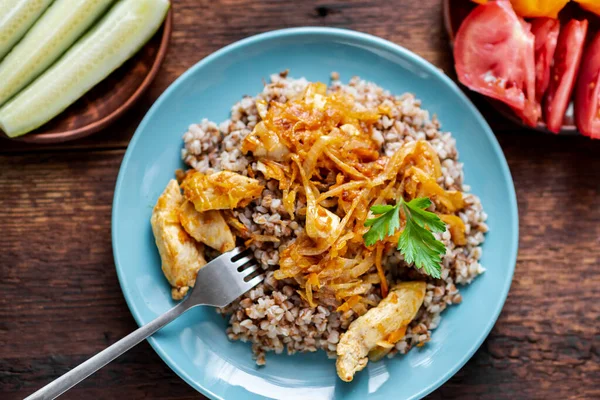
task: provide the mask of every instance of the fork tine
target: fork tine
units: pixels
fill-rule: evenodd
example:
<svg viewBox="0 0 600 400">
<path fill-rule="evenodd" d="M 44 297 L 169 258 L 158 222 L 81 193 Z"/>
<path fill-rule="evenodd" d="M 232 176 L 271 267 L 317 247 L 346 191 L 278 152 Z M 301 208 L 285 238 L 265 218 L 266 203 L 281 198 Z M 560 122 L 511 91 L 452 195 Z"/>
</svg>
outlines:
<svg viewBox="0 0 600 400">
<path fill-rule="evenodd" d="M 219 256 L 213 261 L 217 261 L 217 260 L 221 263 L 223 268 L 226 268 L 236 273 L 238 272 L 238 267 L 243 266 L 238 261 L 234 261 L 235 258 L 238 257 L 248 258 L 248 256 L 243 255 L 250 249 L 242 247 L 237 247 L 232 250 L 228 252 L 224 253 Z M 249 261 L 253 259 L 252 257 L 249 257 Z"/>
<path fill-rule="evenodd" d="M 247 256 L 245 256 L 233 262 L 239 267 L 241 267 L 248 263 L 252 261 L 255 261 L 255 259 L 252 254 Z"/>
<path fill-rule="evenodd" d="M 246 276 L 243 278 L 246 278 L 250 276 L 254 273 L 261 268 L 260 265 L 256 264 L 248 268 L 241 271 L 239 272 L 242 273 Z"/>
<path fill-rule="evenodd" d="M 226 306 L 243 294 L 251 289 L 264 280 L 265 276 L 262 272 L 260 263 L 253 257 L 251 252 L 243 248 L 236 248 L 229 252 L 223 254 L 211 261 L 205 266 L 198 271 L 195 287 L 191 293 L 193 303 L 222 307 Z M 234 261 L 237 256 L 239 259 Z"/>
<path fill-rule="evenodd" d="M 237 247 L 230 251 L 222 254 L 221 256 L 225 256 L 230 259 L 231 259 L 237 256 L 248 249 L 249 248 L 247 248 L 240 246 L 241 247 Z"/>
<path fill-rule="evenodd" d="M 237 261 L 235 261 L 235 267 L 236 265 L 238 271 L 242 272 L 245 269 L 258 262 L 254 257 L 244 257 L 244 258 Z"/>
<path fill-rule="evenodd" d="M 265 274 L 261 274 L 253 278 L 247 282 L 245 282 L 246 290 L 247 291 L 251 289 L 260 283 L 265 279 Z"/>
</svg>

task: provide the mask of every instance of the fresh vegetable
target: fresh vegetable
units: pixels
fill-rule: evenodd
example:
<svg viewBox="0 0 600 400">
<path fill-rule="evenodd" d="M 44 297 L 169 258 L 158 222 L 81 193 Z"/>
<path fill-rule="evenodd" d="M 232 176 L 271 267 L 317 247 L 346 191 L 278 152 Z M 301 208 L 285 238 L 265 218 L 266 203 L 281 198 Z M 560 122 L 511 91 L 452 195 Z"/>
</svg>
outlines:
<svg viewBox="0 0 600 400">
<path fill-rule="evenodd" d="M 12 50 L 0 64 L 0 106 L 34 79 L 47 68 L 77 40 L 107 8 L 114 0 L 56 0 L 44 13 L 23 38 Z"/>
<path fill-rule="evenodd" d="M 527 48 L 525 61 L 526 83 L 526 93 L 525 106 L 523 110 L 512 108 L 516 115 L 520 117 L 525 124 L 532 127 L 536 127 L 541 116 L 541 104 L 543 96 L 548 86 L 550 75 L 551 64 L 556 45 L 560 23 L 556 20 L 548 18 L 540 18 L 533 21 L 532 25 L 522 22 L 524 29 L 530 30 L 534 36 L 534 41 L 533 45 L 528 39 L 526 43 Z"/>
<path fill-rule="evenodd" d="M 517 14 L 522 17 L 545 17 L 556 18 L 561 10 L 570 0 L 511 0 L 512 5 Z"/>
<path fill-rule="evenodd" d="M 590 44 L 587 48 L 583 57 L 579 74 L 579 79 L 577 83 L 575 95 L 575 121 L 580 132 L 585 135 L 596 139 L 600 139 L 600 32 L 598 32 Z"/>
<path fill-rule="evenodd" d="M 0 59 L 2 59 L 21 38 L 33 24 L 53 0 L 0 0 Z"/>
<path fill-rule="evenodd" d="M 570 1 L 568 0 L 511 0 L 513 7 L 519 16 L 526 17 L 545 17 L 556 18 L 561 9 Z M 572 0 L 577 3 L 584 9 L 600 15 L 600 0 Z M 489 0 L 471 0 L 474 2 L 480 4 L 487 4 Z"/>
<path fill-rule="evenodd" d="M 495 1 L 472 0 L 480 4 L 464 20 L 457 34 L 454 50 L 456 69 L 459 80 L 470 89 L 506 103 L 528 126 L 536 126 L 542 114 L 548 130 L 556 133 L 560 131 L 576 82 L 577 88 L 575 111 L 576 123 L 583 134 L 596 138 L 600 117 L 600 91 L 597 87 L 600 83 L 600 54 L 600 39 L 594 41 L 585 55 L 586 65 L 578 81 L 578 74 L 589 23 L 585 20 L 572 20 L 562 27 L 560 21 L 555 18 L 569 0 L 499 0 Z M 600 15 L 600 0 L 574 0 L 583 8 Z M 537 17 L 528 23 L 519 17 Z M 533 37 L 533 64 L 531 54 L 531 37 Z"/>
<path fill-rule="evenodd" d="M 398 240 L 398 249 L 403 255 L 407 263 L 412 263 L 427 274 L 435 278 L 439 278 L 441 271 L 441 257 L 446 251 L 444 244 L 433 236 L 432 232 L 443 232 L 447 229 L 445 223 L 435 214 L 425 210 L 432 204 L 429 198 L 417 198 L 407 202 L 401 198 L 395 206 L 387 205 L 375 205 L 370 208 L 371 212 L 379 216 L 367 220 L 364 224 L 369 230 L 363 237 L 367 246 L 371 246 L 389 236 L 393 236 L 400 227 L 400 210 L 405 218 L 405 226 Z"/>
<path fill-rule="evenodd" d="M 393 236 L 396 230 L 400 228 L 400 223 L 399 214 L 400 202 L 394 206 L 388 205 L 373 205 L 370 209 L 374 215 L 379 215 L 377 218 L 369 219 L 363 224 L 367 227 L 370 227 L 369 231 L 362 236 L 367 246 L 371 246 L 378 242 L 383 240 L 387 236 Z"/>
<path fill-rule="evenodd" d="M 10 137 L 22 135 L 40 126 L 57 115 L 122 64 L 136 52 L 154 34 L 161 24 L 169 7 L 169 0 L 123 0 L 118 2 L 100 22 L 88 33 L 79 40 L 59 60 L 28 87 L 0 109 L 0 128 Z"/>
<path fill-rule="evenodd" d="M 514 9 L 520 17 L 545 17 L 556 18 L 559 12 L 570 0 L 510 0 Z M 471 0 L 479 4 L 484 4 L 488 3 L 488 0 Z M 593 3 L 599 0 L 574 0 L 576 1 Z"/>
<path fill-rule="evenodd" d="M 572 0 L 578 3 L 582 8 L 592 12 L 598 15 L 600 15 L 600 1 L 598 0 Z"/>
<path fill-rule="evenodd" d="M 476 7 L 463 22 L 456 37 L 454 53 L 458 78 L 465 85 L 475 91 L 504 102 L 513 108 L 531 114 L 535 112 L 534 36 L 529 30 L 528 24 L 518 17 L 507 0 L 498 0 Z"/>
<path fill-rule="evenodd" d="M 535 37 L 535 52 L 536 100 L 540 103 L 548 87 L 550 79 L 550 72 L 560 29 L 560 24 L 558 20 L 547 18 L 534 19 L 531 26 L 531 30 Z"/>
<path fill-rule="evenodd" d="M 544 115 L 548 130 L 557 133 L 560 131 L 565 113 L 569 103 L 579 68 L 585 40 L 588 24 L 587 20 L 570 20 L 562 29 L 559 36 L 552 69 L 550 82 L 544 104 Z"/>
<path fill-rule="evenodd" d="M 523 67 L 525 74 L 525 89 L 524 91 L 525 97 L 523 110 L 513 108 L 513 110 L 522 120 L 527 125 L 533 127 L 537 126 L 538 121 L 541 116 L 541 105 L 536 99 L 536 80 L 535 57 L 535 38 L 531 31 L 531 25 L 521 19 L 521 23 L 523 30 L 527 32 L 522 44 L 523 48 Z"/>
</svg>

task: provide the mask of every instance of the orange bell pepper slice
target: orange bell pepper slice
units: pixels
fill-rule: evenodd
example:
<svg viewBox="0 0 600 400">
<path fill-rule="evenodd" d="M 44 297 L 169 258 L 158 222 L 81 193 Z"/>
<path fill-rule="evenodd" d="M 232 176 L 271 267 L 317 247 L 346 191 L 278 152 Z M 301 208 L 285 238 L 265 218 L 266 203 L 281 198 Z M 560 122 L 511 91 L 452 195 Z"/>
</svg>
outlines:
<svg viewBox="0 0 600 400">
<path fill-rule="evenodd" d="M 570 0 L 511 0 L 514 9 L 517 14 L 522 17 L 544 17 L 557 18 L 558 14 Z"/>
<path fill-rule="evenodd" d="M 515 12 L 522 17 L 544 17 L 557 18 L 558 14 L 562 9 L 570 0 L 510 0 Z M 590 7 L 600 12 L 600 5 L 598 5 L 598 0 L 574 0 L 587 5 L 583 8 Z M 471 0 L 476 3 L 481 4 L 485 4 L 490 0 Z"/>
<path fill-rule="evenodd" d="M 596 0 L 573 0 L 576 2 L 583 8 L 598 15 L 600 15 L 600 1 Z"/>
</svg>

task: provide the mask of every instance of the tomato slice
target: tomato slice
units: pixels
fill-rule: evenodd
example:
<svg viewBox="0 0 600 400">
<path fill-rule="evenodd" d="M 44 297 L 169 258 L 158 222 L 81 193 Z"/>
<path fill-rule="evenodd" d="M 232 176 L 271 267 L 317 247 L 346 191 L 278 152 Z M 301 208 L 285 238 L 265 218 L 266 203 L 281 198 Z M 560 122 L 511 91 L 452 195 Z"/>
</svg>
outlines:
<svg viewBox="0 0 600 400">
<path fill-rule="evenodd" d="M 534 37 L 526 23 L 516 15 L 509 1 L 505 0 L 498 0 L 476 7 L 463 22 L 457 34 L 454 49 L 455 65 L 459 81 L 474 91 L 504 102 L 514 109 L 521 111 L 525 110 L 526 99 L 535 100 Z"/>
<path fill-rule="evenodd" d="M 600 31 L 587 48 L 583 57 L 575 94 L 575 121 L 580 132 L 585 135 L 593 138 L 600 139 Z"/>
<path fill-rule="evenodd" d="M 535 57 L 534 35 L 530 33 L 529 38 L 524 44 L 523 63 L 525 74 L 524 88 L 525 94 L 524 110 L 514 109 L 513 110 L 522 120 L 527 126 L 535 127 L 541 115 L 541 105 L 536 99 L 536 80 Z M 531 32 L 531 25 L 522 20 L 521 19 L 521 24 L 527 32 Z"/>
<path fill-rule="evenodd" d="M 554 63 L 551 72 L 551 77 L 544 105 L 544 114 L 547 127 L 550 131 L 557 133 L 560 131 L 565 113 L 571 97 L 578 70 L 580 65 L 588 24 L 587 20 L 570 20 L 562 29 L 559 35 L 554 58 Z"/>
<path fill-rule="evenodd" d="M 557 44 L 558 37 L 560 29 L 560 21 L 549 18 L 538 18 L 532 21 L 531 30 L 535 37 L 535 64 L 536 86 L 536 100 L 540 103 L 548 87 L 550 79 L 550 74 L 552 62 Z"/>
</svg>

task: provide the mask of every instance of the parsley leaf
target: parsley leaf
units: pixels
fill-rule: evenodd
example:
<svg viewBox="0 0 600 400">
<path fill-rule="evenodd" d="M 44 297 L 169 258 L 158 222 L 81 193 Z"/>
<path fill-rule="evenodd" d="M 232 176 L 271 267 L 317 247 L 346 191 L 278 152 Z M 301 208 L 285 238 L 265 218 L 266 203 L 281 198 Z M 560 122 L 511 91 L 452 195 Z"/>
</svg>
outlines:
<svg viewBox="0 0 600 400">
<path fill-rule="evenodd" d="M 369 231 L 362 236 L 367 246 L 372 246 L 378 241 L 382 240 L 387 236 L 392 236 L 400 226 L 399 213 L 399 206 L 398 204 L 394 206 L 388 205 L 375 205 L 370 208 L 374 215 L 379 215 L 378 217 L 366 220 L 363 226 L 370 227 Z"/>
<path fill-rule="evenodd" d="M 407 203 L 402 200 L 400 200 L 406 215 L 406 208 L 408 208 L 413 219 L 417 222 L 419 226 L 428 228 L 431 232 L 444 232 L 446 229 L 446 224 L 435 214 L 425 210 L 432 204 L 429 198 L 423 197 L 425 198 L 420 198 L 414 199 Z"/>
<path fill-rule="evenodd" d="M 407 202 L 402 199 L 395 206 L 387 205 L 372 205 L 371 210 L 377 217 L 366 221 L 364 225 L 371 228 L 363 236 L 366 245 L 371 246 L 387 236 L 392 236 L 400 226 L 399 213 L 401 209 L 406 219 L 405 227 L 400 236 L 397 249 L 404 255 L 406 263 L 413 263 L 418 268 L 422 269 L 427 274 L 435 278 L 441 278 L 441 257 L 447 252 L 444 244 L 433 236 L 432 232 L 445 232 L 446 224 L 435 214 L 426 210 L 431 204 L 430 198 L 418 198 Z"/>
</svg>

